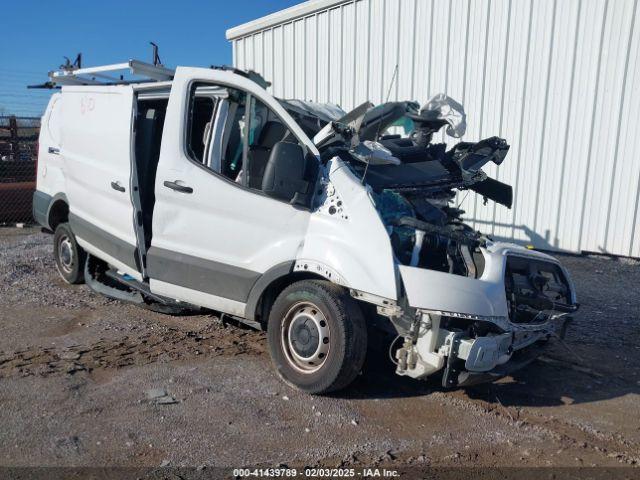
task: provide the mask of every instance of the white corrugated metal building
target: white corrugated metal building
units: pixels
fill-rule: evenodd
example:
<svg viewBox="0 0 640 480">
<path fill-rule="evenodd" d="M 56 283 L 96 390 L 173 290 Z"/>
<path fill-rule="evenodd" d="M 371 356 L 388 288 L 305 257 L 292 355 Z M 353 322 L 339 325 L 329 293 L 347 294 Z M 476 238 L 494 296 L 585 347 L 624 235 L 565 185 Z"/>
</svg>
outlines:
<svg viewBox="0 0 640 480">
<path fill-rule="evenodd" d="M 506 138 L 512 149 L 501 167 L 488 167 L 487 174 L 514 186 L 514 207 L 510 210 L 491 202 L 485 207 L 479 197 L 471 192 L 462 204 L 475 227 L 498 238 L 513 239 L 545 249 L 601 252 L 640 258 L 640 34 L 638 0 L 313 0 L 228 30 L 227 37 L 233 44 L 233 66 L 257 71 L 273 83 L 272 91 L 276 96 L 337 103 L 347 111 L 368 99 L 377 104 L 385 100 L 390 88 L 390 100 L 417 100 L 422 104 L 434 93 L 444 92 L 464 104 L 468 126 L 464 141 L 495 135 Z M 397 80 L 391 82 L 397 64 Z"/>
</svg>

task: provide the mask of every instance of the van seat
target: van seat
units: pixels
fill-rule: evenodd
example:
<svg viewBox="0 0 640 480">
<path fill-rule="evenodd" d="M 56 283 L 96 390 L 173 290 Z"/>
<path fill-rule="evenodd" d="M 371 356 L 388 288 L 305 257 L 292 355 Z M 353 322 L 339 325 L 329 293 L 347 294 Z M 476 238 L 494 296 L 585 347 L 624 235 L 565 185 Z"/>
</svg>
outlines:
<svg viewBox="0 0 640 480">
<path fill-rule="evenodd" d="M 271 151 L 275 144 L 283 140 L 288 132 L 287 128 L 280 122 L 276 121 L 267 121 L 264 125 L 259 134 L 258 142 L 250 147 L 249 154 L 250 158 L 249 165 L 249 188 L 261 189 L 264 173 Z"/>
</svg>

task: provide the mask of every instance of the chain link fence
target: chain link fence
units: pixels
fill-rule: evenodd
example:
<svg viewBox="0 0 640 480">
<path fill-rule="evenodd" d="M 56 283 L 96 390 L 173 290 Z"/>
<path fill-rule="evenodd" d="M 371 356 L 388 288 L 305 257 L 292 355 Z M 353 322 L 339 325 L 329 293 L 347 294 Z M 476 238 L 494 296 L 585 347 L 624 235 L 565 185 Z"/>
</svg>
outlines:
<svg viewBox="0 0 640 480">
<path fill-rule="evenodd" d="M 27 223 L 32 221 L 32 196 L 35 189 L 38 147 L 38 137 L 40 126 L 40 119 L 35 117 L 0 116 L 0 224 L 8 225 L 22 222 Z"/>
</svg>

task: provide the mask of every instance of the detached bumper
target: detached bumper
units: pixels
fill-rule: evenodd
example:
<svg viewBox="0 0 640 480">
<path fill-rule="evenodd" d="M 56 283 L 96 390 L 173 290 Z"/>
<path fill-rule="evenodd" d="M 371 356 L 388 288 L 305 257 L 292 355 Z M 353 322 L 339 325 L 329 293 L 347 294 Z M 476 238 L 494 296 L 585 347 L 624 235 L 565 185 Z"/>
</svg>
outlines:
<svg viewBox="0 0 640 480">
<path fill-rule="evenodd" d="M 469 386 L 481 383 L 490 382 L 508 375 L 526 366 L 543 353 L 549 344 L 534 340 L 534 343 L 525 346 L 519 345 L 508 337 L 513 334 L 505 334 L 493 337 L 480 337 L 474 340 L 463 339 L 455 333 L 447 360 L 442 381 L 443 387 L 449 388 Z M 565 317 L 558 331 L 560 339 L 564 337 L 567 325 L 571 318 Z"/>
<path fill-rule="evenodd" d="M 538 346 L 536 345 L 514 354 L 507 363 L 497 366 L 491 370 L 486 372 L 472 372 L 462 369 L 456 368 L 456 359 L 453 357 L 448 357 L 453 360 L 448 362 L 443 375 L 442 383 L 443 387 L 449 388 L 470 386 L 482 383 L 492 382 L 508 375 L 524 367 L 533 361 L 545 351 L 548 346 Z"/>
</svg>

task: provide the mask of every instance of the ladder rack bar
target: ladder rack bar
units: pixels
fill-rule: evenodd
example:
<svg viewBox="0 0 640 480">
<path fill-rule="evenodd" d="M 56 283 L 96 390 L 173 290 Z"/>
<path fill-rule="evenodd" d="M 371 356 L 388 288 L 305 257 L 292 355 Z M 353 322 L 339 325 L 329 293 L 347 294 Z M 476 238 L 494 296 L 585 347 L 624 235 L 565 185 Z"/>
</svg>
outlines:
<svg viewBox="0 0 640 480">
<path fill-rule="evenodd" d="M 61 85 L 100 85 L 105 83 L 97 81 L 95 78 L 87 78 L 91 76 L 105 78 L 113 82 L 122 83 L 130 83 L 133 81 L 119 80 L 106 74 L 125 70 L 129 70 L 130 74 L 148 78 L 157 81 L 162 81 L 171 80 L 175 74 L 174 70 L 161 66 L 154 65 L 137 60 L 130 60 L 127 62 L 108 65 L 68 70 L 63 70 L 50 72 L 49 76 L 52 82 Z"/>
<path fill-rule="evenodd" d="M 129 64 L 133 74 L 145 75 L 150 78 L 153 78 L 157 80 L 167 80 L 172 79 L 175 74 L 175 70 L 163 67 L 150 64 L 136 60 L 130 60 Z"/>
</svg>

